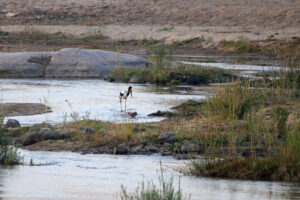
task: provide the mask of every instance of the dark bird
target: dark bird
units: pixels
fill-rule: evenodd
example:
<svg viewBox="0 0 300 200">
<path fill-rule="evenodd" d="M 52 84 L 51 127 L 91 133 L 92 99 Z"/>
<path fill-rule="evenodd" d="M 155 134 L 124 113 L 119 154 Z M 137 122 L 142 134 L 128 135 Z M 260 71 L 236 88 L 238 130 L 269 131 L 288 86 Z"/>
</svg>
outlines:
<svg viewBox="0 0 300 200">
<path fill-rule="evenodd" d="M 127 113 L 130 117 L 134 118 L 137 114 L 137 112 L 129 112 Z"/>
<path fill-rule="evenodd" d="M 131 97 L 133 97 L 132 92 L 132 88 L 130 85 L 128 88 L 128 91 L 121 91 L 119 97 L 120 101 L 121 113 L 122 111 L 122 100 L 125 100 L 125 113 L 126 111 L 126 104 L 128 96 L 131 94 Z"/>
</svg>

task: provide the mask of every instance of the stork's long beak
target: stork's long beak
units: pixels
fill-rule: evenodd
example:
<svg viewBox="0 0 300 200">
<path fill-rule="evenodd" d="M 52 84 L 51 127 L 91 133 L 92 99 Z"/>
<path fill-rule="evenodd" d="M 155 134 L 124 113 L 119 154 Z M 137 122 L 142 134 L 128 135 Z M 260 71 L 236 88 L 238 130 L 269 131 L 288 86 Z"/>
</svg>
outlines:
<svg viewBox="0 0 300 200">
<path fill-rule="evenodd" d="M 132 90 L 131 91 L 131 97 L 133 97 Z"/>
</svg>

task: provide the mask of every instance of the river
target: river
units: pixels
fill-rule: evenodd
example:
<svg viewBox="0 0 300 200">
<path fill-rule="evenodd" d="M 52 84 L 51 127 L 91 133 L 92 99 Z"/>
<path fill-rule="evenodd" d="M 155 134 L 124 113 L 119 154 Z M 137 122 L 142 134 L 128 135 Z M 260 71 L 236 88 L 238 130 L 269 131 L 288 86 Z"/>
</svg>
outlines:
<svg viewBox="0 0 300 200">
<path fill-rule="evenodd" d="M 124 156 L 120 155 L 90 154 L 85 155 L 69 152 L 55 152 L 33 151 L 21 150 L 25 163 L 29 163 L 31 158 L 35 166 L 26 165 L 22 165 L 11 167 L 4 167 L 0 168 L 0 199 L 6 200 L 9 199 L 35 199 L 44 200 L 48 199 L 63 200 L 85 199 L 118 200 L 122 183 L 130 191 L 134 191 L 140 181 L 153 181 L 157 184 L 157 174 L 160 168 L 160 160 L 165 170 L 164 174 L 167 179 L 173 176 L 176 189 L 178 185 L 178 180 L 180 176 L 181 187 L 185 196 L 191 195 L 191 200 L 283 200 L 281 199 L 290 200 L 300 199 L 300 185 L 291 183 L 228 180 L 204 178 L 198 178 L 187 176 L 183 176 L 173 169 L 184 166 L 184 161 L 175 160 L 171 157 L 156 155 L 147 156 L 137 155 Z"/>
<path fill-rule="evenodd" d="M 30 125 L 46 121 L 53 124 L 61 123 L 74 120 L 74 116 L 78 116 L 77 118 L 87 117 L 92 119 L 115 122 L 149 122 L 158 121 L 162 119 L 161 117 L 151 117 L 147 115 L 160 110 L 165 111 L 185 100 L 190 99 L 203 99 L 207 98 L 208 93 L 204 91 L 188 95 L 182 92 L 186 87 L 177 87 L 177 89 L 170 91 L 171 87 L 159 87 L 149 84 L 134 84 L 112 83 L 101 80 L 53 80 L 31 79 L 0 79 L 0 97 L 3 103 L 42 103 L 50 106 L 53 112 L 39 115 L 26 116 L 10 117 L 19 120 L 22 125 Z M 121 113 L 121 109 L 119 99 L 119 95 L 120 91 L 127 90 L 130 85 L 133 87 L 133 98 L 129 97 L 127 101 L 127 112 L 137 112 L 138 114 L 135 118 L 131 118 L 126 113 Z M 125 106 L 123 101 L 122 107 L 124 111 Z"/>
</svg>

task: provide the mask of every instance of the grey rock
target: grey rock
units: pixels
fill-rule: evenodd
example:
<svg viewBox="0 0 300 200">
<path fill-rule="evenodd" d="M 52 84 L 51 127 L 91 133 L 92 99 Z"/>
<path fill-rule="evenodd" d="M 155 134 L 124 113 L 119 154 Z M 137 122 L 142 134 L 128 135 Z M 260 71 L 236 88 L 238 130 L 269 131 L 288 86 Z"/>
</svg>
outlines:
<svg viewBox="0 0 300 200">
<path fill-rule="evenodd" d="M 115 148 L 114 149 L 114 154 L 124 155 L 128 153 L 129 151 L 129 147 L 125 144 L 121 144 L 119 145 Z"/>
<path fill-rule="evenodd" d="M 156 146 L 152 144 L 148 144 L 148 146 L 147 144 L 145 148 L 146 150 L 146 151 L 151 153 L 155 153 L 159 152 L 158 146 L 157 148 Z"/>
<path fill-rule="evenodd" d="M 52 125 L 48 123 L 44 122 L 43 123 L 35 124 L 30 128 L 30 131 L 38 131 L 42 128 L 50 128 L 48 129 L 52 130 Z"/>
<path fill-rule="evenodd" d="M 0 77 L 3 78 L 40 78 L 44 77 L 44 67 L 41 65 L 37 63 L 32 63 L 27 61 L 32 57 L 37 57 L 45 55 L 51 55 L 55 53 L 51 52 L 21 52 L 19 53 L 0 53 Z"/>
<path fill-rule="evenodd" d="M 175 134 L 169 131 L 170 132 L 164 133 L 159 135 L 158 140 L 161 142 L 174 142 L 177 138 Z"/>
<path fill-rule="evenodd" d="M 139 154 L 143 153 L 147 152 L 146 151 L 143 144 L 139 144 L 141 145 L 134 146 L 132 149 L 132 152 L 135 153 Z"/>
<path fill-rule="evenodd" d="M 57 52 L 36 52 L 4 53 L 0 53 L 0 78 L 103 78 L 115 67 L 119 66 L 128 67 L 144 67 L 151 64 L 148 61 L 140 57 L 132 55 L 100 50 L 75 49 L 71 48 L 63 49 Z"/>
<path fill-rule="evenodd" d="M 89 134 L 87 133 L 92 133 L 96 132 L 96 130 L 92 128 L 88 127 L 87 128 L 81 127 L 80 126 L 80 130 L 83 131 L 83 132 Z"/>
<path fill-rule="evenodd" d="M 154 113 L 148 114 L 148 116 L 161 117 L 171 117 L 175 116 L 175 113 L 168 111 L 162 111 L 158 110 L 158 111 Z"/>
<path fill-rule="evenodd" d="M 190 156 L 192 155 L 184 154 L 176 154 L 172 156 L 174 157 L 174 158 L 178 160 L 185 160 L 193 158 Z"/>
<path fill-rule="evenodd" d="M 117 66 L 130 67 L 142 67 L 146 66 L 148 62 L 144 59 L 133 55 L 126 54 L 122 54 L 114 52 L 99 50 L 72 49 L 71 49 L 63 49 L 58 52 L 54 54 L 48 67 L 46 71 L 46 78 L 102 78 L 110 72 L 113 68 Z"/>
<path fill-rule="evenodd" d="M 34 131 L 30 131 L 23 135 L 21 139 L 21 141 L 24 146 L 36 143 L 41 141 L 48 140 L 56 140 L 69 138 L 71 137 L 69 134 L 56 132 L 53 131 L 49 128 L 41 128 L 40 130 Z"/>
<path fill-rule="evenodd" d="M 33 56 L 28 59 L 28 62 L 31 63 L 36 63 L 44 66 L 48 66 L 49 65 L 51 61 L 52 55 L 42 55 L 40 56 Z"/>
<path fill-rule="evenodd" d="M 18 120 L 12 119 L 8 119 L 5 125 L 6 128 L 12 128 L 21 127 L 21 126 Z"/>
<path fill-rule="evenodd" d="M 173 152 L 169 151 L 164 151 L 160 153 L 162 154 L 161 155 L 165 156 L 169 156 L 173 154 Z"/>
<path fill-rule="evenodd" d="M 181 148 L 181 152 L 186 153 L 198 152 L 199 150 L 198 145 L 191 143 L 193 144 L 183 144 Z"/>
</svg>

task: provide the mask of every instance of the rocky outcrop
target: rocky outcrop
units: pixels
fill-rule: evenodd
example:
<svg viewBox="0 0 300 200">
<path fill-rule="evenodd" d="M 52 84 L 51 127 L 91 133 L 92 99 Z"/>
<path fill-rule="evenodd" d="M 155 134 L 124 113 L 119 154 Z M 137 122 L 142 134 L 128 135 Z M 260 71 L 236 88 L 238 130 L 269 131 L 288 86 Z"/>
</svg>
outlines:
<svg viewBox="0 0 300 200">
<path fill-rule="evenodd" d="M 68 49 L 63 49 L 57 52 L 34 52 L 12 53 L 0 53 L 0 78 L 101 78 L 108 74 L 113 68 L 118 66 L 129 67 L 143 67 L 149 65 L 149 62 L 142 58 L 132 55 L 100 50 L 75 49 L 67 48 Z"/>
<path fill-rule="evenodd" d="M 37 63 L 27 62 L 33 57 L 39 57 L 45 55 L 51 55 L 55 53 L 49 52 L 21 52 L 19 53 L 0 53 L 0 78 L 40 78 L 44 77 L 44 70 L 43 66 Z"/>
<path fill-rule="evenodd" d="M 24 146 L 29 145 L 42 141 L 52 139 L 50 140 L 55 140 L 68 138 L 72 137 L 68 134 L 64 133 L 60 133 L 52 131 L 50 128 L 42 128 L 38 130 L 33 130 L 28 132 L 22 136 L 21 141 Z"/>
</svg>

